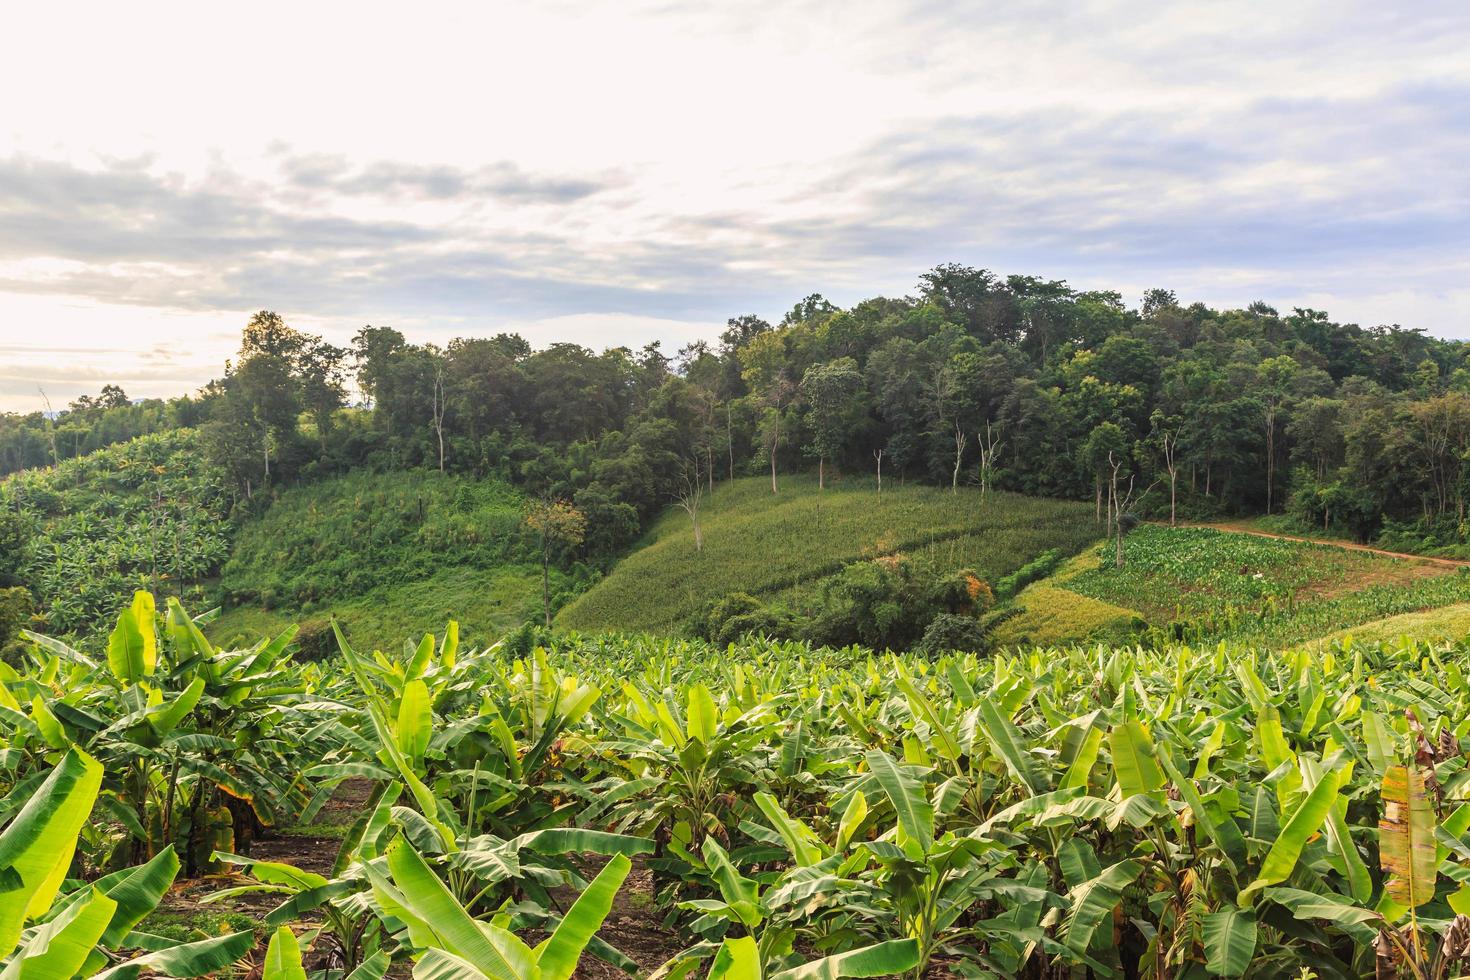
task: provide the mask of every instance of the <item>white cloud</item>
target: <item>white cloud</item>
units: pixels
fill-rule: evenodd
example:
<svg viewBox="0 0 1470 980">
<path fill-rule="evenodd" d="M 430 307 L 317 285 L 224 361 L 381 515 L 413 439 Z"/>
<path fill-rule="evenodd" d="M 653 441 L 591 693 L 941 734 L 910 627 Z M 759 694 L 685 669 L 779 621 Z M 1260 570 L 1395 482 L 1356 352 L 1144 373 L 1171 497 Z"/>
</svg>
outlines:
<svg viewBox="0 0 1470 980">
<path fill-rule="evenodd" d="M 265 306 L 342 340 L 363 323 L 393 323 L 426 340 L 522 326 L 533 339 L 629 344 L 682 337 L 749 310 L 774 314 L 813 289 L 846 303 L 871 294 L 908 292 L 924 267 L 949 259 L 1098 286 L 1171 285 L 1189 299 L 1323 306 L 1338 318 L 1470 334 L 1462 276 L 1470 260 L 1470 117 L 1470 9 L 1442 0 L 1405 8 L 1357 2 L 1190 4 L 1101 0 L 982 6 L 939 2 L 385 4 L 267 0 L 244 11 L 181 1 L 130 7 L 31 4 L 7 12 L 7 35 L 21 39 L 0 63 L 0 90 L 14 94 L 0 118 L 0 409 L 29 407 L 28 374 L 87 391 L 111 371 L 135 394 L 177 392 L 216 374 L 249 310 Z M 164 369 L 144 354 L 160 348 L 182 352 Z"/>
</svg>

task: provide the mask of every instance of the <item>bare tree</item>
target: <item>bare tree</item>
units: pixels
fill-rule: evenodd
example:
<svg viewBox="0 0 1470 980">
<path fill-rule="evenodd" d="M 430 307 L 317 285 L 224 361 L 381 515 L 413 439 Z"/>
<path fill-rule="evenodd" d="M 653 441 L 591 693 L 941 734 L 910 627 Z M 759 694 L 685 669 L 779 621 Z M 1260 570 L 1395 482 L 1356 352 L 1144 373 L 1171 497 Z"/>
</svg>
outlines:
<svg viewBox="0 0 1470 980">
<path fill-rule="evenodd" d="M 436 358 L 433 382 L 433 400 L 432 404 L 433 424 L 438 440 L 439 472 L 443 473 L 445 469 L 444 424 L 446 395 L 445 388 L 445 371 L 443 358 Z"/>
<path fill-rule="evenodd" d="M 980 486 L 982 497 L 990 491 L 996 460 L 1005 443 L 1000 438 L 1000 426 L 993 427 L 991 421 L 986 419 L 984 434 L 977 433 L 977 443 L 980 453 Z"/>
<path fill-rule="evenodd" d="M 696 552 L 701 554 L 703 541 L 700 519 L 700 512 L 704 490 L 704 482 L 697 456 L 693 456 L 686 461 L 681 471 L 681 486 L 676 495 L 677 504 L 690 516 L 694 537 Z"/>
<path fill-rule="evenodd" d="M 1109 500 L 1112 529 L 1115 539 L 1115 568 L 1123 568 L 1125 563 L 1124 538 L 1132 523 L 1125 526 L 1124 516 L 1128 514 L 1135 500 L 1135 484 L 1136 474 L 1130 473 L 1127 478 L 1126 487 L 1121 486 L 1121 470 L 1128 460 L 1111 450 L 1107 453 L 1110 470 L 1110 487 Z M 1150 484 L 1139 496 L 1146 495 L 1156 484 Z"/>
<path fill-rule="evenodd" d="M 957 419 L 954 430 L 955 452 L 955 459 L 952 480 L 952 493 L 957 493 L 958 480 L 964 451 L 967 443 L 967 436 Z"/>
<path fill-rule="evenodd" d="M 59 456 L 57 447 L 55 418 L 51 403 L 43 388 L 38 385 L 38 391 L 45 406 L 45 417 L 47 422 L 46 426 L 53 463 L 53 467 L 59 466 Z"/>
<path fill-rule="evenodd" d="M 1178 469 L 1178 447 L 1180 432 L 1176 429 L 1161 431 L 1160 446 L 1169 480 L 1170 492 L 1170 527 L 1176 526 L 1176 512 Z"/>
<path fill-rule="evenodd" d="M 882 486 L 882 463 L 885 450 L 881 448 L 874 450 L 872 454 L 876 462 L 877 484 L 877 492 L 881 494 Z"/>
<path fill-rule="evenodd" d="M 726 402 L 727 424 L 728 479 L 734 480 L 733 424 L 733 416 L 732 401 L 727 398 Z"/>
</svg>

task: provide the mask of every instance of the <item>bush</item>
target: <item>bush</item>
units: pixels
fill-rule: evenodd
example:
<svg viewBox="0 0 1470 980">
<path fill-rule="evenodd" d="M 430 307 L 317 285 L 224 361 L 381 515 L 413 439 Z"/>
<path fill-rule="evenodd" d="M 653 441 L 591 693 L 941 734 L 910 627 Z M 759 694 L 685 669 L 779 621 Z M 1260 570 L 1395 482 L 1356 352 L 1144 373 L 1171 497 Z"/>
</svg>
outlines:
<svg viewBox="0 0 1470 980">
<path fill-rule="evenodd" d="M 31 593 L 25 587 L 0 588 L 0 658 L 9 663 L 17 663 L 22 645 L 20 630 L 34 627 L 33 618 L 34 611 Z"/>
<path fill-rule="evenodd" d="M 1058 549 L 1049 549 L 1009 575 L 1003 577 L 996 583 L 995 596 L 1002 601 L 1013 599 L 1017 595 L 1028 585 L 1053 574 L 1063 562 L 1065 555 Z"/>
<path fill-rule="evenodd" d="M 952 651 L 981 653 L 989 649 L 986 633 L 979 620 L 972 617 L 945 613 L 935 617 L 927 627 L 917 648 L 918 652 L 932 655 Z"/>
<path fill-rule="evenodd" d="M 733 593 L 706 605 L 690 624 L 690 629 L 695 635 L 723 646 L 753 635 L 777 639 L 792 639 L 797 632 L 795 619 L 789 612 L 767 605 L 748 593 Z"/>
<path fill-rule="evenodd" d="M 297 649 L 296 660 L 306 662 L 322 661 L 336 655 L 340 651 L 329 617 L 313 617 L 302 621 L 294 639 Z"/>
<path fill-rule="evenodd" d="M 824 584 L 820 602 L 805 637 L 813 643 L 835 646 L 862 645 L 877 649 L 905 650 L 913 648 L 921 639 L 927 626 L 940 614 L 972 616 L 987 611 L 995 601 L 990 586 L 970 569 L 942 574 L 932 562 L 899 554 L 851 564 Z"/>
</svg>

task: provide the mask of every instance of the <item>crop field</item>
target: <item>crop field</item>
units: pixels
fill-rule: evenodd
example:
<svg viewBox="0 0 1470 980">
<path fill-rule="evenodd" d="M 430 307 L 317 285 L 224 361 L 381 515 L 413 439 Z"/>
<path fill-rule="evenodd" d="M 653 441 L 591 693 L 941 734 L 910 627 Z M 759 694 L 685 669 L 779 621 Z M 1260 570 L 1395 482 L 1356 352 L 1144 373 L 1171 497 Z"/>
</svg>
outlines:
<svg viewBox="0 0 1470 980">
<path fill-rule="evenodd" d="M 1073 553 L 1097 536 L 1089 506 L 994 492 L 983 500 L 977 490 L 963 487 L 959 493 L 933 487 L 889 485 L 878 495 L 870 482 L 855 480 L 819 491 L 811 477 L 785 477 L 775 498 L 762 478 L 743 478 L 718 487 L 702 511 L 704 550 L 696 552 L 690 520 L 680 511 L 671 512 L 652 527 L 644 546 L 620 562 L 606 578 L 566 607 L 555 621 L 559 627 L 582 630 L 607 629 L 670 631 L 710 600 L 735 591 L 765 596 L 808 589 L 850 561 L 897 552 L 931 552 L 950 568 L 970 567 L 985 577 L 1003 576 L 1050 547 Z"/>
<path fill-rule="evenodd" d="M 134 588 L 148 588 L 188 595 L 198 594 L 201 582 L 216 574 L 229 555 L 233 527 L 229 517 L 232 500 L 222 475 L 203 460 L 195 431 L 183 429 L 145 436 L 61 463 L 56 469 L 23 472 L 0 481 L 0 517 L 13 514 L 26 541 L 19 556 L 0 553 L 0 560 L 16 561 L 18 568 L 4 570 L 0 583 L 12 574 L 29 585 L 38 607 L 54 631 L 68 633 L 107 627 Z"/>
<path fill-rule="evenodd" d="M 459 645 L 457 628 L 372 652 L 347 645 L 332 663 L 295 663 L 292 631 L 243 650 L 215 649 L 175 600 L 161 610 L 139 592 L 104 645 L 79 649 L 38 635 L 0 684 L 5 790 L 0 847 L 15 872 L 0 904 L 0 954 L 42 976 L 174 974 L 253 969 L 265 977 L 568 978 L 593 962 L 634 975 L 803 978 L 941 973 L 980 977 L 1287 976 L 1442 975 L 1461 956 L 1455 916 L 1470 909 L 1470 776 L 1462 743 L 1470 727 L 1470 692 L 1460 648 L 1412 643 L 1284 654 L 1240 648 L 1055 648 L 989 658 L 892 656 L 756 641 L 718 652 L 696 642 L 626 635 L 566 636 L 525 660 Z"/>
<path fill-rule="evenodd" d="M 1080 557 L 1046 584 L 1135 612 L 1153 626 L 1171 628 L 1179 638 L 1200 642 L 1230 641 L 1282 647 L 1339 633 L 1361 623 L 1470 601 L 1470 577 L 1451 567 L 1304 542 L 1279 540 L 1210 529 L 1144 525 L 1128 536 L 1125 568 L 1113 567 L 1111 543 Z M 1032 592 L 1022 600 L 1032 618 L 1046 615 L 1044 597 Z M 1038 628 L 1035 635 L 1044 642 L 1078 634 Z"/>
</svg>

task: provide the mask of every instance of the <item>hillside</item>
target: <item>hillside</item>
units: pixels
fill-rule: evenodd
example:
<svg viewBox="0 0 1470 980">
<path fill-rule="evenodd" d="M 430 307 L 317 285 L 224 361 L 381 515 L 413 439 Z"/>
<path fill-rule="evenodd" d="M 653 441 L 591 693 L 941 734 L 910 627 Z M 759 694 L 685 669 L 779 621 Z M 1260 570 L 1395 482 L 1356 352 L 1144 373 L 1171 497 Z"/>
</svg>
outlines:
<svg viewBox="0 0 1470 980">
<path fill-rule="evenodd" d="M 752 477 L 718 485 L 701 512 L 704 551 L 696 552 L 690 518 L 681 510 L 672 510 L 651 527 L 641 547 L 617 564 L 608 576 L 562 610 L 554 625 L 577 630 L 619 629 L 667 632 L 677 629 L 706 602 L 735 591 L 764 597 L 810 589 L 851 561 L 895 553 L 926 554 L 946 568 L 971 568 L 990 580 L 1011 572 L 1043 551 L 1055 548 L 1071 554 L 1096 537 L 1091 505 L 997 493 L 982 498 L 978 490 L 886 485 L 880 495 L 867 480 L 852 480 L 818 491 L 814 477 L 785 477 L 779 495 L 772 497 L 768 478 Z"/>
<path fill-rule="evenodd" d="M 336 615 L 351 639 L 364 645 L 397 644 L 403 636 L 441 627 L 447 618 L 459 617 L 467 640 L 487 641 L 519 625 L 540 610 L 540 567 L 521 526 L 522 494 L 505 483 L 423 471 L 361 472 L 286 491 L 261 518 L 244 524 L 218 584 L 227 609 L 209 630 L 219 640 L 272 633 L 294 619 L 302 619 L 302 644 L 321 653 L 334 648 L 328 620 Z M 564 588 L 564 577 L 554 572 L 554 588 Z"/>
<path fill-rule="evenodd" d="M 998 639 L 1007 644 L 1072 642 L 1091 638 L 1117 639 L 1151 625 L 1188 642 L 1236 641 L 1281 647 L 1350 631 L 1358 625 L 1470 601 L 1470 578 L 1441 563 L 1398 558 L 1361 550 L 1212 529 L 1145 525 L 1129 536 L 1125 568 L 1113 568 L 1111 545 L 1099 545 L 1068 563 L 1053 576 L 1026 589 L 1017 600 L 1025 612 L 1003 625 Z M 1372 632 L 1387 639 L 1394 627 L 1392 623 Z"/>
</svg>

